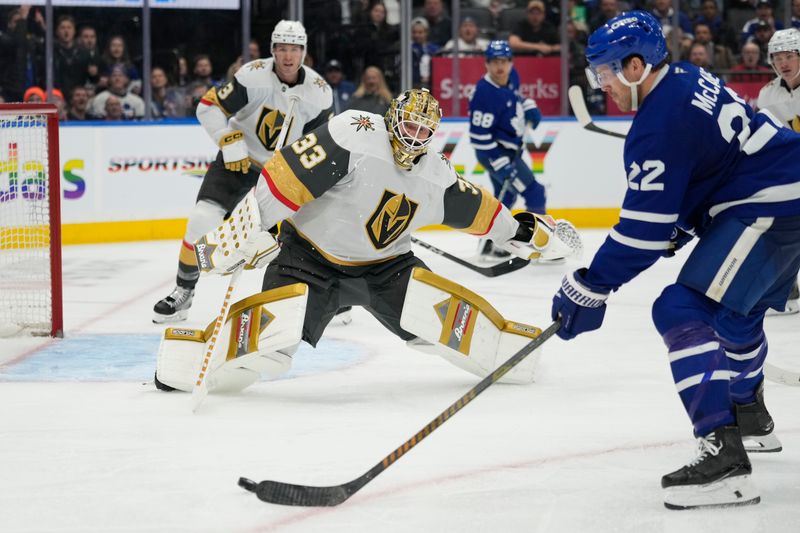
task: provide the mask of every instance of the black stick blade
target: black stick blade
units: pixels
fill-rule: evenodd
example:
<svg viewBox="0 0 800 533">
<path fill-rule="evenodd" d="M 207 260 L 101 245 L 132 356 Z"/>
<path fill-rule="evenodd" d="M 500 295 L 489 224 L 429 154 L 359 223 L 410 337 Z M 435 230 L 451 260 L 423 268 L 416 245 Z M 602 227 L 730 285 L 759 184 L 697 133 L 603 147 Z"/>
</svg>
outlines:
<svg viewBox="0 0 800 533">
<path fill-rule="evenodd" d="M 255 493 L 260 500 L 269 503 L 291 506 L 315 507 L 336 506 L 347 500 L 355 491 L 351 491 L 347 485 L 322 487 L 299 485 L 274 481 L 262 481 L 256 484 L 253 480 L 241 477 L 238 484 L 244 489 Z"/>
</svg>

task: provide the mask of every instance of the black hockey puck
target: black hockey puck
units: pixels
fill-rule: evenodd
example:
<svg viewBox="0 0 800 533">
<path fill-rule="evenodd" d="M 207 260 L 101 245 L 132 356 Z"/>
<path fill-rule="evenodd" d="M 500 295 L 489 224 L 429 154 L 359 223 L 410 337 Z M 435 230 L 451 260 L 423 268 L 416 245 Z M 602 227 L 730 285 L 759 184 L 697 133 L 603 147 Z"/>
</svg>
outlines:
<svg viewBox="0 0 800 533">
<path fill-rule="evenodd" d="M 255 481 L 244 477 L 240 477 L 238 481 L 238 485 L 244 489 L 251 492 L 255 492 L 258 485 Z"/>
</svg>

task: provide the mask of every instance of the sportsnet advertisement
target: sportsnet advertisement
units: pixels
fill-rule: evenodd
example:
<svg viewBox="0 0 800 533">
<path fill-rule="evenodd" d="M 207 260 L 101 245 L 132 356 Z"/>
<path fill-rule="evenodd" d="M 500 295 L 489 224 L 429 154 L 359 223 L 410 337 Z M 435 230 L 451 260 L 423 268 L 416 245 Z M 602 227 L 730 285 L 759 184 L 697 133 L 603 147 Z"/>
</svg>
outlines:
<svg viewBox="0 0 800 533">
<path fill-rule="evenodd" d="M 60 145 L 63 237 L 65 243 L 105 242 L 182 237 L 186 218 L 193 205 L 206 168 L 216 156 L 217 148 L 198 124 L 65 125 L 60 128 Z M 580 226 L 608 227 L 614 223 L 626 186 L 622 163 L 623 142 L 619 139 L 588 132 L 573 121 L 544 120 L 535 131 L 526 138 L 525 157 L 547 190 L 549 209 L 558 216 L 568 216 Z M 447 154 L 459 174 L 484 187 L 491 188 L 487 173 L 478 163 L 469 142 L 468 124 L 465 119 L 445 119 L 435 134 L 432 149 Z M 624 132 L 629 126 L 629 121 L 609 121 L 603 123 L 605 127 Z M 0 189 L 8 188 L 8 172 L 0 175 Z"/>
</svg>

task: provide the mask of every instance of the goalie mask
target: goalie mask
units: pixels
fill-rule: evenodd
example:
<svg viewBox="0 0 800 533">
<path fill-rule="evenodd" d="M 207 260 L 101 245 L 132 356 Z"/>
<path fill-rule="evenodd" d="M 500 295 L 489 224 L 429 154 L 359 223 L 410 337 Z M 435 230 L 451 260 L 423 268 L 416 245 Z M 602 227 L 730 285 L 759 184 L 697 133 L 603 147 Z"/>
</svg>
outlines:
<svg viewBox="0 0 800 533">
<path fill-rule="evenodd" d="M 402 93 L 392 101 L 390 107 L 385 116 L 385 123 L 390 136 L 390 142 L 395 163 L 404 170 L 409 170 L 417 158 L 426 152 L 440 121 L 442 113 L 438 102 L 427 89 L 411 89 Z"/>
<path fill-rule="evenodd" d="M 773 55 L 782 52 L 794 52 L 795 55 L 800 55 L 800 31 L 796 28 L 788 28 L 790 29 L 779 30 L 775 32 L 768 42 L 768 54 L 767 58 L 769 64 L 779 77 L 783 76 L 776 66 Z M 800 67 L 794 75 L 790 81 L 796 79 L 800 74 Z"/>
<path fill-rule="evenodd" d="M 277 44 L 289 44 L 301 46 L 303 50 L 300 62 L 301 68 L 304 63 L 307 49 L 307 35 L 304 27 L 302 23 L 298 21 L 282 20 L 275 26 L 271 36 L 271 50 L 274 56 L 274 49 Z"/>
</svg>

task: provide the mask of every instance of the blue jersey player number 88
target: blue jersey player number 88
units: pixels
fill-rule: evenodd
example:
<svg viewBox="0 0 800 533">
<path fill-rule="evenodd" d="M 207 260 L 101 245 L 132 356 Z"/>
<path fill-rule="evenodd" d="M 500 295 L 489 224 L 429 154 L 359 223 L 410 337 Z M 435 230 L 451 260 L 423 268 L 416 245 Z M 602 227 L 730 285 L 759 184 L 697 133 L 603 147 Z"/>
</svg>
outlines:
<svg viewBox="0 0 800 533">
<path fill-rule="evenodd" d="M 765 110 L 756 113 L 715 75 L 686 62 L 668 64 L 666 44 L 658 21 L 651 14 L 635 10 L 612 19 L 591 35 L 586 50 L 590 83 L 607 93 L 623 111 L 636 111 L 623 151 L 628 186 L 618 220 L 588 266 L 566 276 L 553 300 L 552 317 L 561 317 L 560 338 L 569 339 L 602 326 L 608 296 L 662 257 L 672 257 L 684 243 L 697 238 L 675 282 L 664 289 L 651 308 L 654 323 L 666 346 L 675 386 L 698 439 L 699 455 L 693 462 L 662 477 L 665 505 L 672 509 L 759 503 L 761 495 L 751 479 L 752 468 L 746 452 L 778 452 L 782 447 L 774 432 L 774 421 L 765 407 L 763 366 L 768 350 L 762 322 L 767 308 L 783 309 L 800 265 L 800 137 Z"/>
</svg>

